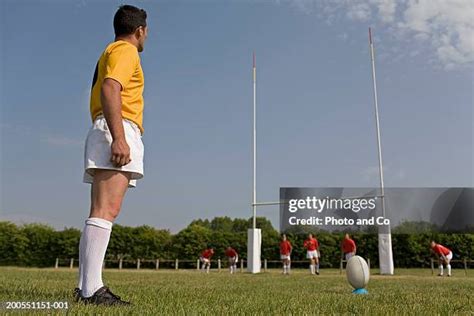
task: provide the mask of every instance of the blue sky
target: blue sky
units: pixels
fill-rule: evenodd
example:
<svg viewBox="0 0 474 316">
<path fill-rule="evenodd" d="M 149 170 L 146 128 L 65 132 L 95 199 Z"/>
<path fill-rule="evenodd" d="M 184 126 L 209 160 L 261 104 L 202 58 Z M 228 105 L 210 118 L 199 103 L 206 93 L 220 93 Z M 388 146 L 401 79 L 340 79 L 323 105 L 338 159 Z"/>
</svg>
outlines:
<svg viewBox="0 0 474 316">
<path fill-rule="evenodd" d="M 367 37 L 368 25 L 374 28 L 385 175 L 386 186 L 473 186 L 473 80 L 474 44 L 473 5 L 470 1 L 432 2 L 360 0 L 304 1 L 209 1 L 130 1 L 148 11 L 149 38 L 141 57 L 145 78 L 145 177 L 134 190 L 128 192 L 118 223 L 133 226 L 145 224 L 177 231 L 196 218 L 211 218 L 216 216 L 247 217 L 251 215 L 251 186 L 252 50 L 257 53 L 258 107 L 258 200 L 278 200 L 279 187 L 358 186 L 378 186 L 378 178 L 370 62 Z M 1 91 L 1 193 L 0 218 L 18 221 L 43 221 L 59 228 L 70 226 L 81 228 L 88 214 L 90 186 L 82 183 L 83 143 L 89 127 L 88 98 L 93 71 L 100 53 L 113 38 L 112 18 L 120 1 L 20 1 L 6 0 L 1 2 Z M 277 227 L 278 207 L 259 208 L 259 214 L 270 218 Z"/>
</svg>

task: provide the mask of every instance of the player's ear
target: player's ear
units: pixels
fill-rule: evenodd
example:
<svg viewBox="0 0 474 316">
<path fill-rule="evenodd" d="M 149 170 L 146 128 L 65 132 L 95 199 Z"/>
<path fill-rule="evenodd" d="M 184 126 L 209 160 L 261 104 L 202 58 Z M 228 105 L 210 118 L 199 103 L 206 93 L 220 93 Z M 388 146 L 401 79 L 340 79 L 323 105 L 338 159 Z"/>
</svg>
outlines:
<svg viewBox="0 0 474 316">
<path fill-rule="evenodd" d="M 135 30 L 135 33 L 134 34 L 137 39 L 140 39 L 144 34 L 143 28 L 144 27 L 140 26 Z"/>
</svg>

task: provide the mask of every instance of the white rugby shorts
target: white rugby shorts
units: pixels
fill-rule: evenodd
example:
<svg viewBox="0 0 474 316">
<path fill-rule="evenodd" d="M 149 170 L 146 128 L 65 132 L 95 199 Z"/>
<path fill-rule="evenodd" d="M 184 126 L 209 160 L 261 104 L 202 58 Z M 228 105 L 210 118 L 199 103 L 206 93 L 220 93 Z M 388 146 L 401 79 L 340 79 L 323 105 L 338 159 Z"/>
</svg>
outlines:
<svg viewBox="0 0 474 316">
<path fill-rule="evenodd" d="M 315 258 L 319 258 L 319 254 L 317 250 L 312 250 L 314 251 L 307 251 L 307 259 L 311 259 L 317 257 Z"/>
<path fill-rule="evenodd" d="M 93 183 L 94 173 L 96 169 L 104 169 L 122 171 L 131 173 L 131 178 L 129 183 L 129 187 L 136 187 L 136 180 L 143 178 L 144 173 L 143 170 L 144 146 L 142 140 L 141 132 L 138 126 L 134 123 L 124 118 L 123 123 L 126 141 L 130 149 L 130 154 L 131 162 L 124 166 L 116 168 L 110 161 L 111 151 L 112 137 L 107 125 L 105 118 L 100 115 L 94 122 L 88 133 L 85 145 L 84 158 L 84 171 L 83 182 L 88 183 Z"/>
</svg>

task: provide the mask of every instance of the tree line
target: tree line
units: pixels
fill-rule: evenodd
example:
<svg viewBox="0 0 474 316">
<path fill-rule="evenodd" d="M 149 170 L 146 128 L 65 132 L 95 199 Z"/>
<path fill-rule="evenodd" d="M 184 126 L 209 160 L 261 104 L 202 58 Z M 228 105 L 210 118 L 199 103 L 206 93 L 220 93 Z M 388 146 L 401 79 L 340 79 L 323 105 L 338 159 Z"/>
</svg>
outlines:
<svg viewBox="0 0 474 316">
<path fill-rule="evenodd" d="M 244 219 L 224 217 L 217 217 L 211 220 L 193 220 L 187 227 L 175 234 L 169 231 L 148 226 L 130 227 L 116 224 L 113 228 L 106 256 L 106 260 L 166 259 L 195 260 L 205 248 L 211 247 L 215 249 L 214 259 L 225 258 L 224 253 L 226 247 L 231 246 L 238 252 L 241 258 L 247 258 L 247 230 L 252 224 L 251 219 Z M 19 225 L 9 222 L 0 222 L 0 265 L 47 267 L 53 266 L 56 258 L 78 258 L 78 248 L 81 231 L 75 228 L 68 228 L 58 231 L 44 224 L 31 224 Z M 430 229 L 429 225 L 407 222 L 392 231 L 392 242 L 395 267 L 422 267 L 429 263 L 431 256 L 429 242 L 434 240 L 452 249 L 455 259 L 474 258 L 474 233 L 454 234 L 439 233 Z M 299 228 L 286 233 L 293 246 L 292 261 L 305 260 L 305 250 L 302 245 L 309 232 L 313 233 L 320 243 L 321 261 L 322 267 L 338 267 L 341 256 L 340 247 L 344 232 L 335 232 L 331 233 L 303 228 Z M 279 260 L 279 250 L 280 234 L 265 217 L 257 217 L 257 225 L 262 231 L 262 258 L 269 260 Z M 378 265 L 378 236 L 375 229 L 351 234 L 357 245 L 357 253 L 365 258 L 369 258 L 373 264 Z"/>
</svg>

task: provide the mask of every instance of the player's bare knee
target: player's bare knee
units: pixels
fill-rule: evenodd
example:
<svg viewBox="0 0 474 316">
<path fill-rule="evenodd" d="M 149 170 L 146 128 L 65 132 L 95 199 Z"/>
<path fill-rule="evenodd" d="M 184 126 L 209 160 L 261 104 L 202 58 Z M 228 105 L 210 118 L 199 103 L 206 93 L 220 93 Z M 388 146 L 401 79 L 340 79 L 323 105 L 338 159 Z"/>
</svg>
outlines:
<svg viewBox="0 0 474 316">
<path fill-rule="evenodd" d="M 118 206 L 111 205 L 109 206 L 95 206 L 91 207 L 91 217 L 96 217 L 105 219 L 112 222 L 116 219 L 120 212 L 120 207 Z"/>
<path fill-rule="evenodd" d="M 110 203 L 107 208 L 106 211 L 107 215 L 114 220 L 116 219 L 120 212 L 121 207 L 121 203 Z"/>
</svg>

